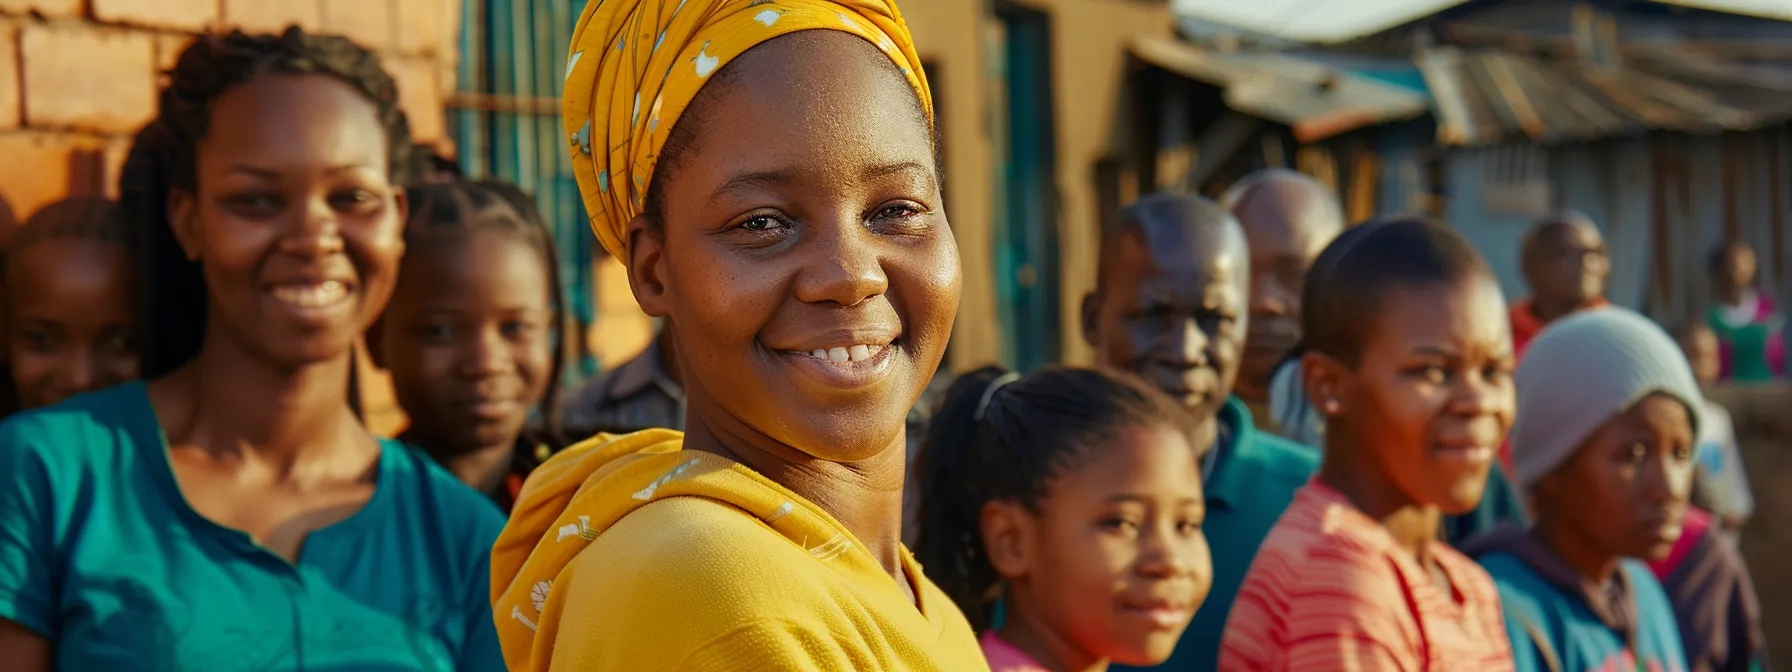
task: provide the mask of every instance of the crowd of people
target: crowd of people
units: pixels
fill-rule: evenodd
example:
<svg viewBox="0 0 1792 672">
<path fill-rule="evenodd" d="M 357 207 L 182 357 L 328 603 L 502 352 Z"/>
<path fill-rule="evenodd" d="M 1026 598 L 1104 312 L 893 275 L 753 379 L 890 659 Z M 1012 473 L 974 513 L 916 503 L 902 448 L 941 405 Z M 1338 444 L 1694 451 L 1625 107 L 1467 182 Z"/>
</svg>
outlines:
<svg viewBox="0 0 1792 672">
<path fill-rule="evenodd" d="M 646 352 L 580 389 L 560 390 L 566 311 L 551 230 L 527 193 L 505 182 L 467 179 L 413 147 L 393 82 L 374 55 L 343 38 L 302 32 L 205 36 L 182 52 L 124 167 L 117 201 L 73 199 L 45 208 L 6 240 L 3 269 L 5 422 L 0 422 L 0 670 L 932 670 L 1001 672 L 1343 670 L 1768 670 L 1758 600 L 1734 542 L 1754 507 L 1729 415 L 1701 392 L 1714 382 L 1775 380 L 1786 373 L 1781 319 L 1743 242 L 1713 252 L 1711 309 L 1668 330 L 1605 299 L 1610 263 L 1597 223 L 1570 211 L 1537 221 L 1520 250 L 1529 297 L 1508 303 L 1483 255 L 1445 224 L 1410 215 L 1349 223 L 1332 192 L 1302 174 L 1272 168 L 1242 179 L 1220 200 L 1163 192 L 1128 205 L 1102 233 L 1097 274 L 1080 316 L 1094 367 L 938 372 L 959 308 L 960 262 L 945 211 L 932 97 L 906 26 L 888 0 L 610 0 L 588 3 L 578 21 L 566 74 L 565 133 L 593 233 L 622 265 L 641 308 L 665 324 Z M 410 426 L 395 438 L 375 437 L 360 416 L 358 353 L 389 373 Z"/>
</svg>

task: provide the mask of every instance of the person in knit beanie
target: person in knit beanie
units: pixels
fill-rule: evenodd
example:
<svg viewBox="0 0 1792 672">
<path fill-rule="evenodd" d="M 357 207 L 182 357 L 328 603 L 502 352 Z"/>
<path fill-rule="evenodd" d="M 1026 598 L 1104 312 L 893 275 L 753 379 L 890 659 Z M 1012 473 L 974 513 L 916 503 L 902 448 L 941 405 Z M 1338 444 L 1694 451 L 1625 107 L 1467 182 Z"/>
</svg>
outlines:
<svg viewBox="0 0 1792 672">
<path fill-rule="evenodd" d="M 1674 339 L 1641 315 L 1619 308 L 1601 308 L 1580 312 L 1548 326 L 1530 345 L 1515 374 L 1518 406 L 1511 437 L 1516 484 L 1532 501 L 1535 522 L 1529 530 L 1502 529 L 1466 543 L 1464 549 L 1488 570 L 1498 587 L 1519 671 L 1607 669 L 1684 669 L 1687 661 L 1672 603 L 1645 560 L 1665 559 L 1680 537 L 1687 514 L 1702 393 Z"/>
</svg>

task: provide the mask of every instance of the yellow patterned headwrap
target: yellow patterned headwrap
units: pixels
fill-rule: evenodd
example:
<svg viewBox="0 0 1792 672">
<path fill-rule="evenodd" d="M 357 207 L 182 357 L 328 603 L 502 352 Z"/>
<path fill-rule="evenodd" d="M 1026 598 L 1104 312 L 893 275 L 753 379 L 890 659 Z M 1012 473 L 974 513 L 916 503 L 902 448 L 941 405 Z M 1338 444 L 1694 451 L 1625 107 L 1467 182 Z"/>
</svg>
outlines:
<svg viewBox="0 0 1792 672">
<path fill-rule="evenodd" d="M 931 96 L 913 42 L 893 0 L 589 0 L 574 31 L 562 104 L 565 129 L 569 136 L 575 173 L 594 232 L 607 252 L 626 262 L 626 226 L 642 209 L 658 156 L 676 122 L 710 76 L 750 48 L 790 32 L 817 29 L 839 30 L 860 36 L 889 56 L 912 84 L 932 124 Z"/>
</svg>

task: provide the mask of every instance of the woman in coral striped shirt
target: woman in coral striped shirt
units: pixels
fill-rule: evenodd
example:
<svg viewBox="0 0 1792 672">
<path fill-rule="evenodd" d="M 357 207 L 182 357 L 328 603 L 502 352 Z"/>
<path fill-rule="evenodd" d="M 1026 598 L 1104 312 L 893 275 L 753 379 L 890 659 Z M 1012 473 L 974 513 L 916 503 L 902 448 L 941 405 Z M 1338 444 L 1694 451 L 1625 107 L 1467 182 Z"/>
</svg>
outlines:
<svg viewBox="0 0 1792 672">
<path fill-rule="evenodd" d="M 1513 420 L 1512 344 L 1502 296 L 1487 266 L 1468 243 L 1447 228 L 1415 219 L 1369 223 L 1345 233 L 1320 256 L 1305 288 L 1303 325 L 1309 347 L 1302 363 L 1309 394 L 1326 418 L 1325 452 L 1319 475 L 1302 489 L 1262 545 L 1237 598 L 1222 640 L 1220 671 L 1512 670 L 1513 665 L 1495 587 L 1485 570 L 1437 539 L 1441 515 L 1471 511 L 1480 499 L 1497 447 Z"/>
</svg>

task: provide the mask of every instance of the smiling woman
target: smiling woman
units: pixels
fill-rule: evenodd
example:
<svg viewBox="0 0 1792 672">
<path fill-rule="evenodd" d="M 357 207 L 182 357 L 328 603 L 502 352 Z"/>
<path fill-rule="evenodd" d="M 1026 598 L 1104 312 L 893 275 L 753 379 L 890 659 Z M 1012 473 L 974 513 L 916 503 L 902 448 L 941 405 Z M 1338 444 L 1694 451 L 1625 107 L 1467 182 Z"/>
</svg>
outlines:
<svg viewBox="0 0 1792 672">
<path fill-rule="evenodd" d="M 391 82 L 373 55 L 341 38 L 309 36 L 295 28 L 280 36 L 209 36 L 182 52 L 155 118 L 138 136 L 120 179 L 124 213 L 147 232 L 144 383 L 126 384 L 12 418 L 0 426 L 0 659 L 16 669 L 154 669 L 490 670 L 502 668 L 486 600 L 490 546 L 503 520 L 494 506 L 404 445 L 377 439 L 360 423 L 347 398 L 355 343 L 391 296 L 407 202 L 397 183 L 411 140 Z"/>
<path fill-rule="evenodd" d="M 508 663 L 515 670 L 582 669 L 978 670 L 985 666 L 966 621 L 900 545 L 907 414 L 941 360 L 960 296 L 959 262 L 941 198 L 926 84 L 901 16 L 889 2 L 804 0 L 613 0 L 588 5 L 574 36 L 564 110 L 573 159 L 595 232 L 606 249 L 626 263 L 633 293 L 646 313 L 670 319 L 687 391 L 687 434 L 658 430 L 620 437 L 601 436 L 551 459 L 531 478 L 494 553 L 494 607 Z"/>
</svg>

